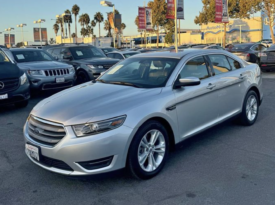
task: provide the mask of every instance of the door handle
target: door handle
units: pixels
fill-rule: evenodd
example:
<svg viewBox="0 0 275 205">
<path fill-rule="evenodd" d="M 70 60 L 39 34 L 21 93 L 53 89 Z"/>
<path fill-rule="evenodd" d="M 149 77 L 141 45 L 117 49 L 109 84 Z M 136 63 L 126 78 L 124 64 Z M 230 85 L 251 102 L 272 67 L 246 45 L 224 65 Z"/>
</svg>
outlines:
<svg viewBox="0 0 275 205">
<path fill-rule="evenodd" d="M 242 74 L 240 74 L 239 79 L 243 80 L 244 78 L 245 80 L 245 76 Z"/>
<path fill-rule="evenodd" d="M 208 89 L 212 90 L 212 89 L 216 87 L 216 85 L 210 83 L 207 88 Z"/>
</svg>

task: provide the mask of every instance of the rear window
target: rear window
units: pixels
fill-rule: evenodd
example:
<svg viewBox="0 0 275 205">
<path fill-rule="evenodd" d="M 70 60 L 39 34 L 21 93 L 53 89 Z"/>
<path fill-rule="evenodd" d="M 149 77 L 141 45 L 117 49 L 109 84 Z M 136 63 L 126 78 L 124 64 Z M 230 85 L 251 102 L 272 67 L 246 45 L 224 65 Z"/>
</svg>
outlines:
<svg viewBox="0 0 275 205">
<path fill-rule="evenodd" d="M 252 44 L 241 44 L 237 45 L 233 45 L 235 46 L 231 49 L 235 51 L 242 50 L 248 50 L 254 45 Z"/>
</svg>

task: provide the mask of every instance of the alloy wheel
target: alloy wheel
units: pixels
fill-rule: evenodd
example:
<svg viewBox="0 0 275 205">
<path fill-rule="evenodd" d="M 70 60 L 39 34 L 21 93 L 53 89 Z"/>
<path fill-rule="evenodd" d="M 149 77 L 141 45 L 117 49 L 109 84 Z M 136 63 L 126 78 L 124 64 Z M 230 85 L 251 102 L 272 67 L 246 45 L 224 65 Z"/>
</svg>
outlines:
<svg viewBox="0 0 275 205">
<path fill-rule="evenodd" d="M 256 118 L 258 110 L 258 105 L 256 97 L 253 95 L 252 95 L 248 98 L 246 106 L 246 114 L 247 118 L 249 121 L 253 121 Z"/>
<path fill-rule="evenodd" d="M 162 133 L 158 130 L 153 129 L 155 130 L 151 130 L 144 135 L 139 145 L 138 150 L 138 161 L 140 166 L 143 170 L 147 172 L 151 172 L 155 170 L 159 167 L 163 160 L 165 155 L 166 150 L 166 146 L 165 139 Z"/>
</svg>

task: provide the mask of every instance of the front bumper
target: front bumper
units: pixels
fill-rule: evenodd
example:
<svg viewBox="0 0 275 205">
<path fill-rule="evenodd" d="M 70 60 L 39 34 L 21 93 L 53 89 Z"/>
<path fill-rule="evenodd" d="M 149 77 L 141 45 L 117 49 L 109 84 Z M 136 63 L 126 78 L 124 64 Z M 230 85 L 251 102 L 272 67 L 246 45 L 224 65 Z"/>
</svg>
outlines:
<svg viewBox="0 0 275 205">
<path fill-rule="evenodd" d="M 25 143 L 29 143 L 38 147 L 39 147 L 42 156 L 55 160 L 63 162 L 69 166 L 71 170 L 59 168 L 53 165 L 53 166 L 46 165 L 43 163 L 37 161 L 27 155 L 32 162 L 45 169 L 59 174 L 80 176 L 83 175 L 88 175 L 104 173 L 114 171 L 125 167 L 130 139 L 133 132 L 133 130 L 126 126 L 122 126 L 116 129 L 103 133 L 86 137 L 78 138 L 75 135 L 71 127 L 65 127 L 66 132 L 66 136 L 57 144 L 53 147 L 41 144 L 33 140 L 28 134 L 28 120 L 24 127 L 24 133 Z M 112 157 L 112 161 L 108 166 L 97 169 L 89 170 L 86 169 L 79 164 L 80 162 L 91 161 L 105 158 Z"/>
<path fill-rule="evenodd" d="M 38 90 L 47 90 L 60 89 L 72 87 L 75 83 L 76 78 L 74 73 L 69 75 L 63 76 L 53 76 L 55 77 L 46 76 L 37 77 L 39 76 L 29 76 L 28 75 L 31 86 L 31 89 Z M 64 82 L 60 83 L 56 83 L 56 79 L 59 78 L 64 78 L 65 80 Z"/>
<path fill-rule="evenodd" d="M 27 82 L 23 85 L 22 85 L 15 90 L 7 93 L 1 93 L 0 95 L 7 94 L 8 94 L 8 99 L 0 100 L 0 105 L 5 105 L 12 104 L 28 100 L 30 97 L 30 86 L 29 82 Z"/>
</svg>

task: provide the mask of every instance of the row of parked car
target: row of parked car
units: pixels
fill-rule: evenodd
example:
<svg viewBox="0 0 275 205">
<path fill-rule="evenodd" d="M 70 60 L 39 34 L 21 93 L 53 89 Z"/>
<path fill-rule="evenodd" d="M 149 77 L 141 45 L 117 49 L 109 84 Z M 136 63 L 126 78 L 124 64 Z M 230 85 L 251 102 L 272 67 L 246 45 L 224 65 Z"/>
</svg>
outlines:
<svg viewBox="0 0 275 205">
<path fill-rule="evenodd" d="M 119 50 L 112 48 L 97 48 L 91 45 L 61 44 L 59 45 L 43 47 L 43 49 L 29 49 L 22 48 L 10 49 L 2 48 L 0 55 L 0 62 L 4 69 L 1 69 L 0 82 L 0 105 L 12 103 L 19 107 L 27 106 L 30 95 L 30 91 L 40 91 L 58 89 L 63 89 L 71 87 L 77 84 L 81 84 L 91 80 L 97 79 L 101 74 L 120 61 L 137 54 L 151 52 L 161 52 L 174 50 L 173 46 L 169 48 L 159 49 L 155 48 L 145 49 L 138 48 Z M 227 45 L 225 49 L 217 45 L 187 44 L 179 46 L 179 49 L 211 49 L 226 50 L 236 55 L 245 61 L 259 64 L 263 71 L 268 71 L 274 69 L 275 61 L 275 45 L 271 45 L 269 48 L 265 45 L 261 43 L 246 43 L 244 44 Z"/>
</svg>

